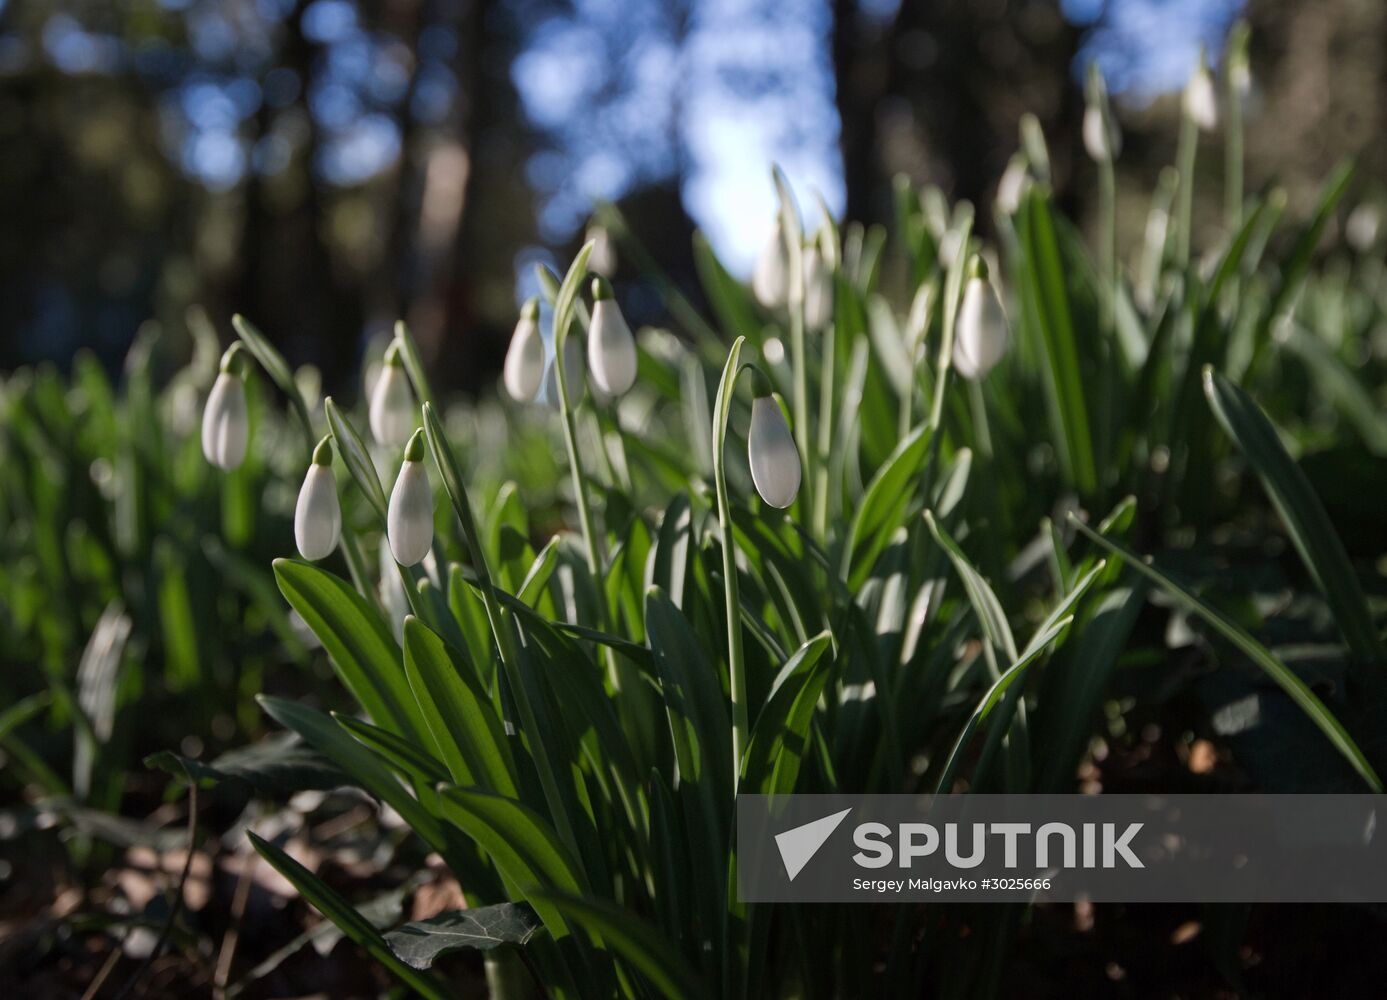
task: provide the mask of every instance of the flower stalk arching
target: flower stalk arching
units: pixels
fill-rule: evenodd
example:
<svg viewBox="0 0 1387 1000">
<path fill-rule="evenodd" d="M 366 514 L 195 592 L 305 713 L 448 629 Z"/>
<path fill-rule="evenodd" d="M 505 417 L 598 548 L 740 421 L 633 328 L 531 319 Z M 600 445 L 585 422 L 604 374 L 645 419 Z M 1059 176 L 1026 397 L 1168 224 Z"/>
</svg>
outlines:
<svg viewBox="0 0 1387 1000">
<path fill-rule="evenodd" d="M 749 718 L 747 700 L 745 660 L 740 619 L 741 605 L 736 563 L 734 533 L 726 476 L 725 445 L 731 406 L 738 379 L 744 370 L 749 370 L 754 383 L 753 432 L 758 418 L 756 407 L 761 405 L 760 420 L 772 423 L 775 448 L 794 451 L 795 445 L 765 376 L 758 368 L 740 361 L 745 338 L 739 336 L 731 348 L 721 378 L 715 404 L 713 430 L 713 468 L 719 527 L 728 641 L 729 690 L 732 712 L 733 788 L 740 782 L 743 755 L 749 742 Z M 753 454 L 749 435 L 749 462 L 758 491 L 768 503 L 783 508 L 792 503 L 802 475 L 797 461 L 790 482 L 783 479 L 768 482 L 772 496 L 767 496 L 761 479 L 757 477 L 758 457 Z M 766 472 L 790 475 L 789 467 L 781 462 L 782 455 L 770 463 L 762 463 L 762 477 Z"/>
<path fill-rule="evenodd" d="M 1179 176 L 1176 258 L 1177 267 L 1183 272 L 1190 260 L 1193 189 L 1199 130 L 1213 130 L 1217 123 L 1217 96 L 1208 67 L 1206 54 L 1201 47 L 1199 62 L 1183 92 L 1181 102 L 1182 113 L 1177 149 L 1177 168 Z"/>
<path fill-rule="evenodd" d="M 814 485 L 813 453 L 809 415 L 808 368 L 804 310 L 805 291 L 801 227 L 797 208 L 786 177 L 777 166 L 772 172 L 779 199 L 779 218 L 787 253 L 787 272 L 786 303 L 788 309 L 791 359 L 794 397 L 792 401 L 793 431 L 797 448 L 806 465 L 807 479 Z M 805 497 L 806 509 L 815 511 L 812 493 Z"/>
<path fill-rule="evenodd" d="M 602 572 L 602 560 L 591 511 L 586 494 L 585 477 L 578 449 L 574 401 L 571 395 L 564 358 L 569 328 L 573 321 L 573 309 L 580 282 L 593 247 L 592 241 L 580 249 L 563 281 L 554 306 L 553 346 L 555 358 L 554 373 L 558 390 L 561 420 L 588 568 L 592 577 L 600 627 L 610 629 L 610 616 Z M 610 680 L 616 688 L 621 689 L 616 660 L 609 647 L 603 645 L 601 655 L 606 662 Z"/>
<path fill-rule="evenodd" d="M 724 447 L 731 402 L 740 370 L 740 354 L 746 338 L 738 336 L 731 349 L 722 374 L 715 405 L 713 433 L 713 468 L 719 523 L 728 642 L 729 690 L 732 712 L 733 789 L 737 788 L 740 781 L 742 755 L 749 739 L 749 730 L 744 653 L 740 619 L 740 598 L 734 547 L 734 536 L 726 479 Z"/>
<path fill-rule="evenodd" d="M 1224 70 L 1226 122 L 1225 133 L 1225 223 L 1229 234 L 1235 234 L 1242 225 L 1244 164 L 1243 155 L 1243 102 L 1251 89 L 1251 81 L 1248 49 L 1250 32 L 1246 22 L 1239 20 L 1229 32 L 1223 63 Z"/>
<path fill-rule="evenodd" d="M 1105 342 L 1109 341 L 1115 323 L 1116 303 L 1118 290 L 1116 218 L 1116 189 L 1114 161 L 1120 151 L 1120 133 L 1113 118 L 1104 79 L 1096 64 L 1091 62 L 1086 85 L 1087 105 L 1084 122 L 1085 144 L 1098 169 L 1100 193 L 1100 264 L 1103 281 L 1099 297 L 1100 313 L 1100 331 Z"/>
</svg>

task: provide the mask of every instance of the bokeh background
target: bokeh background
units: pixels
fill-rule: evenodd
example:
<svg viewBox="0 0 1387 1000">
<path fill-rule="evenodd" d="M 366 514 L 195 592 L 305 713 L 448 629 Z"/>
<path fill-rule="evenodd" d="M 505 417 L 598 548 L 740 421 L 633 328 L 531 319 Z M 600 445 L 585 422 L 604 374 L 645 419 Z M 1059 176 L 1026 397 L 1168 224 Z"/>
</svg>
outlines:
<svg viewBox="0 0 1387 1000">
<path fill-rule="evenodd" d="M 1126 134 L 1119 174 L 1123 242 L 1137 238 L 1153 176 L 1174 157 L 1179 90 L 1204 46 L 1216 56 L 1237 17 L 1251 23 L 1254 90 L 1247 116 L 1250 188 L 1276 181 L 1303 204 L 1338 156 L 1357 153 L 1367 179 L 1387 174 L 1387 4 L 1379 0 L 776 0 L 384 0 L 129 0 L 120 3 L 0 0 L 0 369 L 49 360 L 65 368 L 84 346 L 114 369 L 147 318 L 179 325 L 189 304 L 201 304 L 220 326 L 237 310 L 253 318 L 296 364 L 318 365 L 328 390 L 351 392 L 366 345 L 401 315 L 409 320 L 442 385 L 476 390 L 491 384 L 535 262 L 561 260 L 577 246 L 597 199 L 614 200 L 666 269 L 696 297 L 689 238 L 699 227 L 731 268 L 746 273 L 768 232 L 775 204 L 767 164 L 781 162 L 803 201 L 820 192 L 835 212 L 868 222 L 888 218 L 892 175 L 903 173 L 985 206 L 1015 146 L 1020 115 L 1035 112 L 1050 142 L 1059 203 L 1084 219 L 1097 192 L 1079 140 L 1082 74 L 1090 60 L 1104 68 Z M 633 321 L 659 321 L 657 296 L 625 271 L 620 291 Z M 1209 155 L 1199 168 L 1217 175 L 1222 156 Z M 1201 215 L 1218 225 L 1213 201 Z"/>
</svg>

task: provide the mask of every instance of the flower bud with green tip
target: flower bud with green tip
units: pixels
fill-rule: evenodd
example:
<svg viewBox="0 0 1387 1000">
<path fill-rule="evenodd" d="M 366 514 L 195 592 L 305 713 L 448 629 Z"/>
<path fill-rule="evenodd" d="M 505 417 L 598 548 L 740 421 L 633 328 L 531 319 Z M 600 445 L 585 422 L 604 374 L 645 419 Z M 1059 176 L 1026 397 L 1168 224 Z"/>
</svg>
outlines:
<svg viewBox="0 0 1387 1000">
<path fill-rule="evenodd" d="M 204 455 L 209 463 L 225 471 L 235 470 L 244 462 L 249 440 L 249 417 L 244 383 L 245 373 L 244 347 L 238 342 L 231 345 L 221 359 L 220 370 L 207 401 L 202 420 L 202 444 Z"/>
<path fill-rule="evenodd" d="M 1202 130 L 1211 131 L 1217 127 L 1219 117 L 1217 95 L 1214 81 L 1208 65 L 1205 53 L 1201 51 L 1198 65 L 1188 81 L 1183 93 L 1182 102 L 1184 112 Z"/>
<path fill-rule="evenodd" d="M 989 279 L 987 267 L 980 257 L 973 257 L 970 267 L 970 273 L 956 319 L 952 364 L 962 377 L 972 380 L 984 378 L 1006 353 L 1010 342 L 1008 323 L 996 291 Z"/>
<path fill-rule="evenodd" d="M 544 371 L 544 346 L 539 326 L 539 305 L 537 299 L 531 298 L 524 305 L 509 346 L 503 367 L 503 383 L 509 395 L 518 402 L 528 402 L 534 399 L 543 383 Z"/>
<path fill-rule="evenodd" d="M 634 383 L 637 371 L 637 353 L 635 340 L 618 306 L 612 296 L 611 287 L 604 278 L 598 277 L 592 281 L 592 294 L 594 302 L 588 334 L 588 364 L 594 382 L 601 391 L 610 396 L 619 396 L 629 390 Z"/>
<path fill-rule="evenodd" d="M 369 425 L 376 442 L 386 448 L 398 448 L 405 444 L 415 426 L 415 410 L 408 375 L 405 371 L 401 347 L 397 341 L 391 343 L 386 352 L 383 366 L 375 382 L 369 406 Z"/>
<path fill-rule="evenodd" d="M 834 283 L 833 274 L 818 241 L 814 240 L 806 247 L 803 257 L 804 283 L 804 320 L 807 329 L 817 331 L 825 329 L 833 318 L 834 294 Z"/>
<path fill-rule="evenodd" d="M 424 462 L 426 450 L 425 436 L 422 429 L 414 433 L 405 448 L 403 462 L 389 500 L 387 519 L 387 532 L 391 553 L 398 563 L 407 567 L 415 565 L 422 561 L 431 548 L 434 528 L 433 518 L 434 510 L 433 496 Z"/>
<path fill-rule="evenodd" d="M 748 434 L 748 460 L 754 484 L 758 493 L 766 503 L 775 508 L 784 509 L 792 504 L 800 487 L 802 472 L 800 459 L 791 430 L 766 378 L 758 369 L 750 368 L 754 395 L 750 428 Z"/>
<path fill-rule="evenodd" d="M 336 549 L 341 531 L 341 513 L 335 476 L 332 469 L 333 451 L 330 437 L 324 437 L 316 447 L 297 500 L 294 521 L 295 539 L 300 554 L 305 560 L 316 561 L 325 558 Z"/>
<path fill-rule="evenodd" d="M 752 283 L 753 293 L 763 307 L 774 310 L 786 305 L 788 298 L 788 253 L 783 228 L 778 220 L 756 263 Z"/>
</svg>

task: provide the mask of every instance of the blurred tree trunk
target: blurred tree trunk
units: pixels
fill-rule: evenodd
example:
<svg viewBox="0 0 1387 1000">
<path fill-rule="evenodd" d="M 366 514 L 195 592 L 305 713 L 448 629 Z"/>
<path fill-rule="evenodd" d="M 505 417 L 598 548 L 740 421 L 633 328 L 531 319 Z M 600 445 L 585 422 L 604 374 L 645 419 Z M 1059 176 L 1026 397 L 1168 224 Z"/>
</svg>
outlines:
<svg viewBox="0 0 1387 1000">
<path fill-rule="evenodd" d="M 1082 95 L 1073 69 L 1081 32 L 1066 21 L 1053 0 L 905 0 L 888 23 L 865 12 L 856 0 L 834 0 L 834 57 L 849 217 L 882 221 L 890 212 L 891 177 L 902 172 L 916 183 L 937 182 L 952 198 L 973 200 L 985 227 L 994 187 L 1017 143 L 1018 121 L 1027 110 L 1037 115 L 1049 140 L 1058 191 L 1064 196 L 1070 173 L 1070 151 L 1082 116 Z"/>
</svg>

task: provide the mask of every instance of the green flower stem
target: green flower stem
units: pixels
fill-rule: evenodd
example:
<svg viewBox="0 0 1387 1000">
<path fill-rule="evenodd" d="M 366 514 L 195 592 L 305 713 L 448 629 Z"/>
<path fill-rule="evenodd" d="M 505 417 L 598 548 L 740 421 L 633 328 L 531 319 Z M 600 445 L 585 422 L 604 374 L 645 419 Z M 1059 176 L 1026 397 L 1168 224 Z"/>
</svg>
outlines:
<svg viewBox="0 0 1387 1000">
<path fill-rule="evenodd" d="M 585 477 L 578 447 L 575 414 L 566 379 L 565 366 L 562 362 L 566 333 L 555 328 L 555 373 L 560 397 L 563 431 L 588 568 L 593 580 L 600 628 L 610 631 L 610 614 L 607 604 L 602 569 L 602 561 L 593 519 L 586 494 Z M 602 655 L 607 664 L 609 675 L 615 689 L 621 689 L 614 658 L 609 647 L 601 646 Z"/>
<path fill-rule="evenodd" d="M 822 544 L 827 541 L 829 512 L 829 467 L 831 458 L 836 366 L 835 344 L 836 324 L 830 323 L 822 334 L 822 354 L 819 416 L 817 440 L 817 461 L 812 496 L 814 504 L 814 537 Z"/>
<path fill-rule="evenodd" d="M 967 269 L 971 231 L 971 219 L 967 219 L 961 226 L 958 251 L 954 261 L 950 264 L 945 284 L 945 295 L 942 312 L 943 327 L 937 367 L 935 391 L 932 399 L 929 425 L 937 440 L 939 436 L 937 432 L 942 422 L 945 388 L 951 367 L 957 311 L 960 303 Z"/>
<path fill-rule="evenodd" d="M 522 727 L 537 741 L 540 730 L 527 688 L 520 675 L 519 642 L 513 621 L 503 615 L 472 506 L 466 492 L 457 462 L 432 403 L 423 405 L 424 431 L 445 487 L 461 525 L 463 536 L 482 597 L 484 607 Z M 547 753 L 535 745 L 532 755 L 545 799 L 558 833 L 575 857 L 581 857 L 559 784 Z"/>
<path fill-rule="evenodd" d="M 1110 158 L 1099 163 L 1100 197 L 1100 258 L 1104 286 L 1100 298 L 1100 331 L 1109 343 L 1114 330 L 1116 305 L 1119 286 L 1118 281 L 1116 221 L 1116 189 L 1114 164 Z"/>
<path fill-rule="evenodd" d="M 1176 265 L 1181 272 L 1185 271 L 1190 259 L 1193 187 L 1198 139 L 1198 127 L 1189 114 L 1182 114 L 1177 150 L 1178 196 L 1176 246 Z"/>
<path fill-rule="evenodd" d="M 733 788 L 739 784 L 742 757 L 748 741 L 749 731 L 744 655 L 740 617 L 740 598 L 734 544 L 734 535 L 727 488 L 724 451 L 729 413 L 737 379 L 741 371 L 740 356 L 746 338 L 738 337 L 731 348 L 722 376 L 717 396 L 713 432 L 713 467 L 718 511 L 728 638 L 729 685 L 732 713 Z"/>
<path fill-rule="evenodd" d="M 809 511 L 812 517 L 816 510 L 814 488 L 817 483 L 816 466 L 809 416 L 808 362 L 804 318 L 804 286 L 802 233 L 798 211 L 787 181 L 782 171 L 777 166 L 772 172 L 779 199 L 780 220 L 787 251 L 786 262 L 788 273 L 787 301 L 793 386 L 793 432 L 797 448 L 805 467 L 805 493 L 803 510 Z"/>
</svg>

